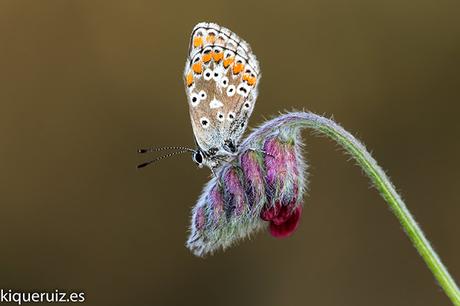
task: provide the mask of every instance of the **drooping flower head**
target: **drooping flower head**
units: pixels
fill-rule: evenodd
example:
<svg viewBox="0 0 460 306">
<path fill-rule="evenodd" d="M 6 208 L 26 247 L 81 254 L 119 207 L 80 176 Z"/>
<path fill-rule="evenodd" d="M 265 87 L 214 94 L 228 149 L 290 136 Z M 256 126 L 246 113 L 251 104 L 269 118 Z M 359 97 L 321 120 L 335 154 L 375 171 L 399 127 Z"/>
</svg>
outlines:
<svg viewBox="0 0 460 306">
<path fill-rule="evenodd" d="M 190 234 L 187 245 L 196 256 L 203 256 L 220 248 L 225 248 L 240 239 L 246 237 L 257 230 L 268 227 L 270 234 L 279 238 L 287 237 L 295 231 L 299 222 L 302 210 L 302 200 L 306 185 L 305 174 L 306 167 L 303 158 L 299 127 L 289 124 L 283 124 L 283 120 L 289 123 L 289 115 L 284 115 L 268 122 L 253 132 L 241 145 L 238 156 L 230 162 L 223 165 L 216 171 L 216 176 L 208 182 L 192 212 L 192 220 L 190 228 Z"/>
</svg>

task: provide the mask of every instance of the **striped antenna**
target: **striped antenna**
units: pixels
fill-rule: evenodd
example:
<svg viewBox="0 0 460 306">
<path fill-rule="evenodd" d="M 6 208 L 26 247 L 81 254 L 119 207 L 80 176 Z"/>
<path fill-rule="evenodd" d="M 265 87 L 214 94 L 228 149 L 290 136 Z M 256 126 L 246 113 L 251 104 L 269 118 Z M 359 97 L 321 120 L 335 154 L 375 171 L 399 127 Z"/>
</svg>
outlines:
<svg viewBox="0 0 460 306">
<path fill-rule="evenodd" d="M 189 152 L 189 150 L 181 150 L 183 151 L 178 151 L 169 153 L 165 155 L 161 156 L 151 160 L 138 165 L 137 167 L 138 169 L 141 168 L 145 167 L 151 164 L 159 161 L 163 159 L 171 157 L 175 155 L 180 154 L 187 152 Z"/>
<path fill-rule="evenodd" d="M 194 152 L 196 151 L 192 149 L 187 147 L 177 146 L 165 146 L 163 147 L 154 147 L 148 148 L 138 149 L 138 153 L 146 153 L 162 151 L 169 150 L 178 150 L 183 151 Z"/>
</svg>

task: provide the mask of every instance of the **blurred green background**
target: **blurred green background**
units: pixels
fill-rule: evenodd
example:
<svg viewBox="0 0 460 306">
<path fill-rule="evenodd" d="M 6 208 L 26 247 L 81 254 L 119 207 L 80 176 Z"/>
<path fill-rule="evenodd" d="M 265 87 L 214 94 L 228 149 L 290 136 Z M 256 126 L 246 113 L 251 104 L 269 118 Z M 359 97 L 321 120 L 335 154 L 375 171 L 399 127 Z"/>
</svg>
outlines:
<svg viewBox="0 0 460 306">
<path fill-rule="evenodd" d="M 190 211 L 210 173 L 205 169 L 198 171 L 188 155 L 165 161 L 139 172 L 134 166 L 145 159 L 134 152 L 141 145 L 194 145 L 182 79 L 190 31 L 199 21 L 214 21 L 235 31 L 250 43 L 260 61 L 263 73 L 258 102 L 250 122 L 253 127 L 280 111 L 304 108 L 333 117 L 365 142 L 392 179 L 455 279 L 460 280 L 459 130 L 460 74 L 460 6 L 458 1 L 375 1 L 353 0 L 182 2 L 164 1 L 0 1 L 0 173 L 1 217 L 0 288 L 22 290 L 84 290 L 87 305 L 446 305 L 450 303 L 380 197 L 360 171 L 329 141 L 304 133 L 310 165 L 310 190 L 300 227 L 293 237 L 280 241 L 263 232 L 233 248 L 204 259 L 194 257 L 185 247 Z"/>
</svg>

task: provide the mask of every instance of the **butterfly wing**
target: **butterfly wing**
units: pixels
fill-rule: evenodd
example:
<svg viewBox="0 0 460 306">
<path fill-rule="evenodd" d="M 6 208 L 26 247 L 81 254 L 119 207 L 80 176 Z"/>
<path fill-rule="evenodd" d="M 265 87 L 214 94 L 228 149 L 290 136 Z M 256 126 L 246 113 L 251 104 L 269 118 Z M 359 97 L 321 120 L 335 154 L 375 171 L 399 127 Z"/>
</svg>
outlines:
<svg viewBox="0 0 460 306">
<path fill-rule="evenodd" d="M 197 144 L 203 151 L 211 156 L 227 153 L 228 149 L 224 149 L 224 145 L 230 143 L 236 147 L 245 130 L 250 116 L 253 110 L 257 96 L 257 86 L 260 79 L 260 70 L 258 62 L 247 43 L 230 30 L 213 23 L 199 23 L 193 29 L 190 40 L 189 51 L 184 73 L 184 79 L 189 106 L 192 126 Z"/>
</svg>

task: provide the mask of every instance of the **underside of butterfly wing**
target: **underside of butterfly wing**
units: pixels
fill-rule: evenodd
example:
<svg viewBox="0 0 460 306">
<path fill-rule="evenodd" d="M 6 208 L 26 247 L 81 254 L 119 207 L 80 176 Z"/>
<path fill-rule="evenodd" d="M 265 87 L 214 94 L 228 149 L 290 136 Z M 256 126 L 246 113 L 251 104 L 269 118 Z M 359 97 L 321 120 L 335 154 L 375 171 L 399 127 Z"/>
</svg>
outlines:
<svg viewBox="0 0 460 306">
<path fill-rule="evenodd" d="M 184 74 L 184 79 L 189 105 L 192 126 L 196 141 L 201 150 L 209 156 L 217 155 L 225 155 L 234 152 L 247 126 L 248 120 L 253 110 L 257 95 L 257 87 L 260 80 L 260 71 L 258 62 L 248 44 L 231 31 L 214 23 L 199 23 L 192 31 L 189 48 L 189 53 L 186 63 Z"/>
</svg>

